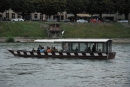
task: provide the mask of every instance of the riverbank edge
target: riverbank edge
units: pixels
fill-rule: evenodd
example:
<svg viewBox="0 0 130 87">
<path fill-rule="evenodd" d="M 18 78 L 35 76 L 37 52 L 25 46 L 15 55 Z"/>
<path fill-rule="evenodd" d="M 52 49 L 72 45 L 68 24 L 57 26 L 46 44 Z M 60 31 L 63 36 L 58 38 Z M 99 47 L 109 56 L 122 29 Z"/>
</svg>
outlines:
<svg viewBox="0 0 130 87">
<path fill-rule="evenodd" d="M 41 39 L 43 38 L 39 38 L 27 37 L 14 37 L 15 42 L 35 42 L 33 41 L 37 39 Z M 130 43 L 130 38 L 110 38 L 112 39 L 114 43 Z M 7 38 L 8 37 L 1 37 L 0 39 L 0 43 L 1 43 L 4 42 L 2 43 L 6 42 Z M 89 39 L 91 39 L 90 37 Z M 64 39 L 65 39 L 65 38 L 64 37 Z"/>
</svg>

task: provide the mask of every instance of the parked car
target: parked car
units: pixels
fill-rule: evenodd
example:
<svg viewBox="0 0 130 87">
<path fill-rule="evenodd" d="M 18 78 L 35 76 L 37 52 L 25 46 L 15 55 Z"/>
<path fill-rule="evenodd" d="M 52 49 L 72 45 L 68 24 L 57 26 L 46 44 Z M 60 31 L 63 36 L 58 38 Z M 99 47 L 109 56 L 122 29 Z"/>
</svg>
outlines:
<svg viewBox="0 0 130 87">
<path fill-rule="evenodd" d="M 33 18 L 35 19 L 32 19 L 32 21 L 39 21 L 41 20 L 37 18 Z"/>
<path fill-rule="evenodd" d="M 47 18 L 47 22 L 53 22 L 55 20 L 53 20 L 49 18 L 48 20 Z"/>
<path fill-rule="evenodd" d="M 20 18 L 16 18 L 14 19 L 10 20 L 12 21 L 24 21 L 24 19 Z"/>
<path fill-rule="evenodd" d="M 65 20 L 61 20 L 61 22 L 70 22 L 70 19 L 63 19 Z"/>
<path fill-rule="evenodd" d="M 107 19 L 102 20 L 106 23 L 111 23 L 112 21 L 108 19 Z"/>
<path fill-rule="evenodd" d="M 78 19 L 80 20 L 76 20 L 78 21 L 76 22 L 83 23 L 87 22 L 88 24 L 88 21 L 83 19 Z"/>
<path fill-rule="evenodd" d="M 121 20 L 117 22 L 124 23 L 128 23 L 128 20 Z"/>
<path fill-rule="evenodd" d="M 90 23 L 101 23 L 101 21 L 99 20 L 94 19 L 90 20 Z"/>
</svg>

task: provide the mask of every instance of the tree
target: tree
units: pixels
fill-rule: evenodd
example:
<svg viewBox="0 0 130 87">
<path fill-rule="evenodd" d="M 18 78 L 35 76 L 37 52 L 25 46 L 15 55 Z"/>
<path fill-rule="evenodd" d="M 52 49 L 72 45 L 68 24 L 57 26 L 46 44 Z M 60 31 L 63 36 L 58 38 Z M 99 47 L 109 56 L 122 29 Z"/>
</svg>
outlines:
<svg viewBox="0 0 130 87">
<path fill-rule="evenodd" d="M 45 14 L 49 16 L 49 18 L 52 14 L 53 15 L 57 14 L 57 12 L 63 12 L 65 9 L 65 0 L 38 0 L 38 2 L 36 3 L 38 3 L 37 7 L 37 11 L 43 14 Z"/>
<path fill-rule="evenodd" d="M 96 11 L 97 5 L 96 7 L 97 3 L 96 5 L 97 2 L 94 0 L 84 0 L 84 4 L 86 13 L 92 14 L 91 15 L 96 13 Z"/>
<path fill-rule="evenodd" d="M 0 0 L 0 12 L 4 12 L 4 11 L 9 9 L 10 7 L 11 0 Z"/>
<path fill-rule="evenodd" d="M 128 16 L 130 12 L 130 0 L 117 0 L 119 1 L 115 0 L 114 1 L 116 10 L 120 13 L 125 15 L 125 19 L 128 20 Z"/>
<path fill-rule="evenodd" d="M 112 0 L 98 0 L 97 2 L 97 6 L 96 13 L 98 13 L 100 17 L 101 20 L 102 18 L 102 13 L 110 13 L 111 11 L 114 7 Z"/>
<path fill-rule="evenodd" d="M 110 13 L 114 11 L 112 11 L 114 7 L 113 1 L 112 3 L 112 0 L 84 0 L 85 8 L 86 13 L 88 13 L 92 15 L 95 14 L 99 14 L 100 19 L 102 19 L 102 13 Z"/>
<path fill-rule="evenodd" d="M 25 18 L 25 14 L 31 14 L 29 13 L 34 12 L 35 8 L 33 4 L 35 2 L 32 0 L 13 0 L 13 3 L 11 5 L 12 10 L 16 12 L 21 14 L 23 18 Z"/>
<path fill-rule="evenodd" d="M 75 20 L 77 20 L 77 15 L 78 13 L 82 13 L 84 11 L 84 7 L 83 0 L 66 0 L 66 11 L 69 13 L 75 14 L 74 15 Z"/>
<path fill-rule="evenodd" d="M 45 10 L 44 5 L 45 7 L 45 1 L 47 0 L 38 0 L 34 2 L 34 4 L 36 12 L 40 12 L 42 14 L 46 13 L 45 12 L 44 8 Z"/>
</svg>

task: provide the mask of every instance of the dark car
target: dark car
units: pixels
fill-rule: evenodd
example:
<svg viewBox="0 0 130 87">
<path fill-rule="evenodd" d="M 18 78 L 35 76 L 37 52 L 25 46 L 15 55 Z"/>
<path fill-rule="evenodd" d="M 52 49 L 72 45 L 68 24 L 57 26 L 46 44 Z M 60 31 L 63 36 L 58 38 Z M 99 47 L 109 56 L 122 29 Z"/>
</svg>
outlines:
<svg viewBox="0 0 130 87">
<path fill-rule="evenodd" d="M 70 19 L 64 19 L 64 22 L 70 22 Z"/>
<path fill-rule="evenodd" d="M 61 22 L 70 22 L 70 19 L 63 19 L 65 20 L 61 20 Z"/>
<path fill-rule="evenodd" d="M 32 21 L 39 21 L 41 20 L 37 18 L 33 18 L 35 19 L 32 19 Z"/>
<path fill-rule="evenodd" d="M 104 23 L 111 23 L 112 21 L 108 19 L 104 19 L 104 21 L 103 19 Z"/>
<path fill-rule="evenodd" d="M 47 22 L 53 22 L 54 20 L 50 18 L 49 19 L 48 17 Z"/>
</svg>

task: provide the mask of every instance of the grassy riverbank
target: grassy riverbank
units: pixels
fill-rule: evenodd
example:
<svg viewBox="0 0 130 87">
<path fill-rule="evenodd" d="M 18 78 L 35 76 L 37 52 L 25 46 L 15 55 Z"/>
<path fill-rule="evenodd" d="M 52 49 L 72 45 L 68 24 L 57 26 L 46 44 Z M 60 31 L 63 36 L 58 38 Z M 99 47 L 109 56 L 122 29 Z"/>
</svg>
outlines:
<svg viewBox="0 0 130 87">
<path fill-rule="evenodd" d="M 130 38 L 130 27 L 125 26 L 125 28 L 122 24 L 118 23 L 59 23 L 62 30 L 65 30 L 65 32 L 63 36 L 63 38 Z M 25 37 L 42 38 L 48 38 L 47 32 L 46 28 L 47 29 L 49 23 L 45 22 L 33 22 L 30 21 L 26 22 L 0 22 L 0 37 Z"/>
</svg>

